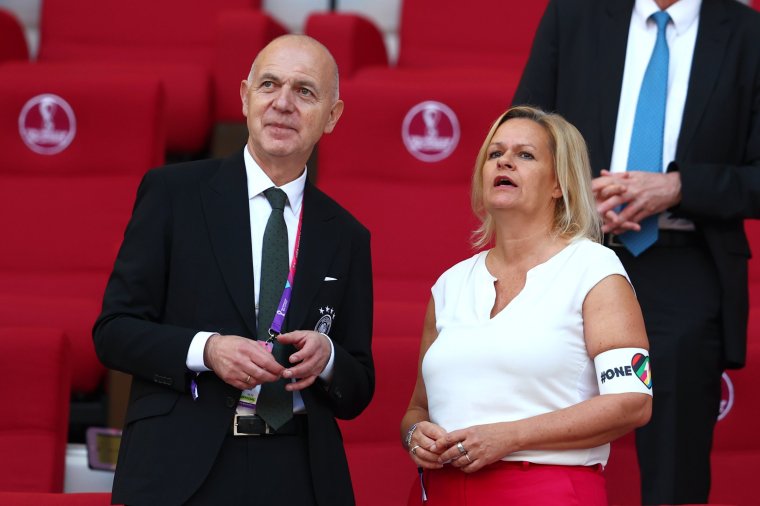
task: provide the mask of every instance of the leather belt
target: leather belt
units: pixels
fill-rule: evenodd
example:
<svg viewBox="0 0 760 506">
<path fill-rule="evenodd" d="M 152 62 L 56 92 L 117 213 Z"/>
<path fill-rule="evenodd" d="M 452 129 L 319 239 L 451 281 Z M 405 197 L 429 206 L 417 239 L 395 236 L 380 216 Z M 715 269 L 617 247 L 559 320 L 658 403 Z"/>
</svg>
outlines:
<svg viewBox="0 0 760 506">
<path fill-rule="evenodd" d="M 660 229 L 658 232 L 658 238 L 652 247 L 692 247 L 699 246 L 704 244 L 701 234 L 695 231 L 672 230 L 666 229 Z M 611 234 L 605 234 L 603 244 L 608 247 L 614 249 L 627 249 L 619 239 L 617 235 Z"/>
<path fill-rule="evenodd" d="M 306 415 L 294 415 L 292 419 L 276 430 L 270 426 L 258 415 L 238 415 L 236 414 L 233 419 L 232 432 L 233 436 L 253 436 L 276 435 L 293 435 L 305 432 L 306 424 Z"/>
</svg>

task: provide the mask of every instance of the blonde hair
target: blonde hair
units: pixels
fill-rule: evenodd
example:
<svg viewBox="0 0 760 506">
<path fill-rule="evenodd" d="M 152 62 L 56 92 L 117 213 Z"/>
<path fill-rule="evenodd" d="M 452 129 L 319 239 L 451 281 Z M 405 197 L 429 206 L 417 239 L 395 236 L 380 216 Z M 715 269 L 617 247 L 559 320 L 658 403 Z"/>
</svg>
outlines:
<svg viewBox="0 0 760 506">
<path fill-rule="evenodd" d="M 507 110 L 493 123 L 478 153 L 472 179 L 471 202 L 473 211 L 482 224 L 473 232 L 472 243 L 475 248 L 481 248 L 489 244 L 494 238 L 495 230 L 492 216 L 485 209 L 483 201 L 483 168 L 486 161 L 488 148 L 498 128 L 505 122 L 515 118 L 529 119 L 542 127 L 547 135 L 553 158 L 555 174 L 562 193 L 561 199 L 556 199 L 553 227 L 553 232 L 559 236 L 571 240 L 584 237 L 597 242 L 601 241 L 601 220 L 596 210 L 595 201 L 591 188 L 591 169 L 586 143 L 578 130 L 560 115 L 543 111 L 537 108 L 526 106 L 517 106 Z"/>
</svg>

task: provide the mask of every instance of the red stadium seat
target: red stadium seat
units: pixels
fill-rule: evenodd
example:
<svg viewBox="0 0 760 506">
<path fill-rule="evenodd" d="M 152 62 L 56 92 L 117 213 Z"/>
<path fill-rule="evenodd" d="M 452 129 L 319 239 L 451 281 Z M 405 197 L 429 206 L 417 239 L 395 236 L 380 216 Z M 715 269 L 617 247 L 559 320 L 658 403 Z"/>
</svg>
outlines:
<svg viewBox="0 0 760 506">
<path fill-rule="evenodd" d="M 406 454 L 400 442 L 400 422 L 405 413 L 415 384 L 419 349 L 419 337 L 404 336 L 395 338 L 377 334 L 372 343 L 376 374 L 376 389 L 373 401 L 364 413 L 354 420 L 340 422 L 357 502 L 360 506 L 384 506 L 405 504 L 409 488 L 417 475 L 415 466 Z"/>
<path fill-rule="evenodd" d="M 100 68 L 96 67 L 90 72 L 109 72 L 113 64 L 134 74 L 161 78 L 166 92 L 167 130 L 167 148 L 169 152 L 198 153 L 207 147 L 214 115 L 213 69 L 219 46 L 250 59 L 273 36 L 264 23 L 249 25 L 244 37 L 238 33 L 231 43 L 226 41 L 227 34 L 218 28 L 219 16 L 228 9 L 238 9 L 263 19 L 267 16 L 257 11 L 261 0 L 176 0 L 119 2 L 96 0 L 44 0 L 42 9 L 39 60 L 43 62 L 74 62 L 108 64 Z M 237 78 L 234 83 L 223 83 L 236 89 Z"/>
<path fill-rule="evenodd" d="M 496 0 L 481 1 L 475 4 L 459 0 L 407 0 L 402 3 L 400 27 L 399 67 L 413 68 L 430 67 L 477 67 L 511 69 L 522 71 L 532 45 L 534 34 L 548 1 Z"/>
<path fill-rule="evenodd" d="M 760 417 L 760 406 L 757 402 L 757 386 L 760 382 L 760 349 L 755 340 L 748 348 L 747 366 L 743 369 L 727 371 L 724 377 L 721 411 L 714 435 L 711 463 L 712 469 L 712 482 L 710 502 L 744 505 L 756 504 L 758 495 L 756 480 L 756 472 L 760 467 L 760 439 L 757 435 L 757 421 Z"/>
<path fill-rule="evenodd" d="M 0 8 L 0 62 L 17 60 L 26 61 L 30 58 L 26 39 L 21 24 L 18 20 L 10 11 Z"/>
<path fill-rule="evenodd" d="M 608 501 L 611 506 L 632 506 L 641 504 L 640 477 L 636 452 L 634 431 L 612 442 L 610 456 L 604 471 L 607 489 Z"/>
<path fill-rule="evenodd" d="M 328 12 L 313 13 L 308 17 L 303 31 L 318 40 L 330 49 L 339 67 L 340 74 L 342 79 L 350 78 L 364 67 L 373 66 L 387 67 L 388 63 L 388 55 L 382 35 L 376 26 L 368 19 L 358 14 Z"/>
<path fill-rule="evenodd" d="M 71 367 L 68 342 L 62 332 L 58 330 L 36 328 L 0 328 L 0 366 L 3 376 L 0 386 L 0 451 L 0 490 L 26 492 L 61 492 L 63 488 L 65 452 L 69 410 L 69 398 Z"/>
<path fill-rule="evenodd" d="M 72 387 L 75 392 L 92 392 L 100 383 L 105 371 L 95 355 L 89 331 L 98 311 L 104 288 L 128 220 L 139 180 L 146 170 L 162 163 L 164 128 L 161 85 L 158 80 L 123 74 L 90 75 L 74 72 L 66 65 L 42 64 L 38 65 L 7 64 L 0 66 L 0 151 L 4 155 L 0 168 L 0 224 L 4 246 L 0 251 L 0 325 L 40 325 L 63 329 L 71 340 L 74 371 Z"/>
<path fill-rule="evenodd" d="M 4 506 L 107 506 L 111 504 L 111 493 L 32 493 L 8 492 L 0 492 L 0 503 Z"/>
</svg>

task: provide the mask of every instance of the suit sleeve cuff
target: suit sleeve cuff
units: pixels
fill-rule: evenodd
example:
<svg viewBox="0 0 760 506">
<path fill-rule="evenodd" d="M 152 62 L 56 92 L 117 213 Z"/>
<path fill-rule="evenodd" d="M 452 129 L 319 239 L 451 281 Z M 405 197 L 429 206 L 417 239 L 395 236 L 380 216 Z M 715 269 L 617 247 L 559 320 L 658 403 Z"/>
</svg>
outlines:
<svg viewBox="0 0 760 506">
<path fill-rule="evenodd" d="M 333 377 L 334 363 L 335 354 L 334 345 L 332 341 L 327 334 L 319 333 L 327 339 L 330 344 L 331 350 L 330 357 L 323 371 L 319 376 L 320 379 L 327 383 L 331 382 Z"/>
<path fill-rule="evenodd" d="M 188 369 L 195 372 L 200 372 L 211 371 L 204 363 L 204 354 L 205 346 L 209 338 L 218 333 L 212 332 L 202 332 L 197 333 L 193 338 L 189 347 L 186 362 Z"/>
</svg>

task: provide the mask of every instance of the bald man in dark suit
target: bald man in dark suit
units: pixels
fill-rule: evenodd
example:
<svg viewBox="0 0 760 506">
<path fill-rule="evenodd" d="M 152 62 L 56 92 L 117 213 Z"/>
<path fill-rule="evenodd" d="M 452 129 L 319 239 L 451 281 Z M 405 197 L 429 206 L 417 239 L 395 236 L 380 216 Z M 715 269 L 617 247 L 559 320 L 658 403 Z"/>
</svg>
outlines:
<svg viewBox="0 0 760 506">
<path fill-rule="evenodd" d="M 344 108 L 338 94 L 338 73 L 334 59 L 322 45 L 309 37 L 290 35 L 273 40 L 255 59 L 250 76 L 241 83 L 241 99 L 250 134 L 246 147 L 227 159 L 192 162 L 153 170 L 145 176 L 104 299 L 103 310 L 94 327 L 95 348 L 104 364 L 134 376 L 113 490 L 113 501 L 133 505 L 354 505 L 354 498 L 346 459 L 336 418 L 354 418 L 370 403 L 374 389 L 374 371 L 371 353 L 372 291 L 369 233 L 357 220 L 307 180 L 306 162 L 320 136 L 333 130 Z M 286 226 L 290 266 L 295 271 L 289 300 L 277 306 L 286 316 L 283 329 L 272 345 L 286 347 L 282 363 L 263 345 L 271 326 L 259 310 L 259 291 L 267 275 L 262 256 L 267 247 L 262 237 L 277 204 L 270 204 L 268 193 L 274 188 L 286 197 L 282 215 Z M 264 414 L 264 390 L 269 385 L 279 385 L 278 396 L 287 398 L 286 422 L 274 424 Z M 244 390 L 255 407 L 239 401 Z"/>
</svg>

